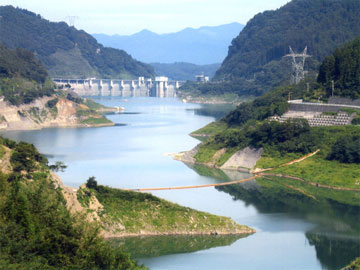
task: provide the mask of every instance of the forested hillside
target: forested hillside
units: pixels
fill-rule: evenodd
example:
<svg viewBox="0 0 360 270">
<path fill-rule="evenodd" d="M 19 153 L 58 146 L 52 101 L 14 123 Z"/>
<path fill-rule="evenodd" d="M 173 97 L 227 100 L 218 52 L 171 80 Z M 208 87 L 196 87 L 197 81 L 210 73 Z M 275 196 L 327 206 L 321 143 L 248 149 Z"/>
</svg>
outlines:
<svg viewBox="0 0 360 270">
<path fill-rule="evenodd" d="M 334 81 L 334 94 L 337 95 L 353 98 L 353 99 L 360 98 L 360 36 L 358 38 L 342 47 L 335 50 L 334 54 L 325 58 L 319 70 L 318 82 L 322 84 L 326 90 L 328 96 L 330 95 L 332 90 L 331 81 Z"/>
<path fill-rule="evenodd" d="M 288 104 L 287 101 L 290 91 L 292 99 L 303 99 L 307 101 L 316 101 L 320 99 L 324 101 L 332 95 L 331 80 L 334 80 L 335 90 L 334 95 L 354 99 L 360 97 L 360 38 L 355 39 L 336 49 L 333 55 L 329 56 L 322 62 L 318 71 L 319 75 L 317 81 L 313 78 L 304 79 L 300 84 L 291 86 L 281 86 L 277 87 L 260 97 L 256 98 L 253 102 L 240 104 L 236 109 L 226 116 L 223 120 L 230 125 L 241 125 L 250 120 L 263 120 L 268 117 L 275 115 L 282 115 L 287 109 Z M 307 89 L 307 82 L 309 86 L 309 92 Z"/>
<path fill-rule="evenodd" d="M 232 42 L 228 54 L 221 67 L 214 76 L 214 80 L 224 81 L 227 86 L 225 91 L 235 92 L 239 95 L 259 95 L 283 83 L 289 83 L 291 68 L 290 59 L 284 59 L 283 56 L 289 53 L 289 45 L 293 48 L 295 52 L 302 52 L 307 45 L 308 53 L 313 57 L 306 61 L 305 67 L 311 73 L 317 71 L 319 61 L 321 61 L 335 49 L 344 43 L 353 39 L 360 34 L 360 6 L 358 0 L 294 0 L 275 11 L 267 11 L 257 15 L 250 20 L 238 36 Z M 204 93 L 218 93 L 225 92 L 221 84 L 211 84 L 200 89 Z"/>
<path fill-rule="evenodd" d="M 0 9 L 1 22 L 0 33 L 0 41 L 7 46 L 11 48 L 24 48 L 33 52 L 43 63 L 48 71 L 50 76 L 85 77 L 120 78 L 134 78 L 140 76 L 151 77 L 155 75 L 152 67 L 135 60 L 124 51 L 111 48 L 107 48 L 98 43 L 92 36 L 81 30 L 70 27 L 65 22 L 54 23 L 42 18 L 41 16 L 26 10 L 9 6 L 2 6 Z"/>
<path fill-rule="evenodd" d="M 0 42 L 0 95 L 4 96 L 4 99 L 15 105 L 17 105 L 30 102 L 37 98 L 45 95 L 49 96 L 54 93 L 54 86 L 49 78 L 46 70 L 39 60 L 35 58 L 34 54 L 27 50 L 19 48 L 15 50 L 11 50 L 2 44 Z"/>
<path fill-rule="evenodd" d="M 314 179 L 318 181 L 326 179 L 336 185 L 345 184 L 344 179 L 351 181 L 357 178 L 352 176 L 359 172 L 359 166 L 354 164 L 360 164 L 360 152 L 359 121 L 360 111 L 353 109 L 343 109 L 349 114 L 355 114 L 352 124 L 341 127 L 333 126 L 315 127 L 311 128 L 305 119 L 290 119 L 283 123 L 275 121 L 266 121 L 271 116 L 284 114 L 288 108 L 287 100 L 290 94 L 292 99 L 301 99 L 314 102 L 325 101 L 333 94 L 329 81 L 333 80 L 336 87 L 335 94 L 342 97 L 353 98 L 359 98 L 360 50 L 360 38 L 356 38 L 335 50 L 333 55 L 325 58 L 320 67 L 318 81 L 313 78 L 308 78 L 295 85 L 277 87 L 260 97 L 249 103 L 243 103 L 221 120 L 194 132 L 194 134 L 203 134 L 212 135 L 206 142 L 201 144 L 195 157 L 197 162 L 208 163 L 216 157 L 216 165 L 221 166 L 236 152 L 249 146 L 255 149 L 264 148 L 264 153 L 256 165 L 262 168 L 273 167 L 305 154 L 321 149 L 315 161 L 308 161 L 307 167 L 303 168 L 281 170 L 281 172 L 288 172 L 297 177 L 306 175 L 307 179 Z M 310 168 L 318 164 L 323 164 L 314 172 Z M 214 155 L 223 148 L 222 155 Z M 346 162 L 350 166 L 344 167 Z M 344 174 L 350 172 L 348 176 Z"/>
</svg>

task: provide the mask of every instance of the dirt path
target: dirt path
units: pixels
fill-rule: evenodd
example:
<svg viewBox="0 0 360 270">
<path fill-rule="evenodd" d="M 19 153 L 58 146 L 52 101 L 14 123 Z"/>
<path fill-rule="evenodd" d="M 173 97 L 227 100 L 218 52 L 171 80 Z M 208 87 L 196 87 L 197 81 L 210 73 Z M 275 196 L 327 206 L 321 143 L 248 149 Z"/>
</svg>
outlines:
<svg viewBox="0 0 360 270">
<path fill-rule="evenodd" d="M 315 150 L 317 151 L 308 154 L 302 157 L 291 161 L 278 166 L 273 168 L 267 168 L 263 169 L 257 168 L 251 172 L 255 174 L 261 173 L 266 171 L 270 171 L 275 169 L 278 168 L 291 165 L 292 164 L 300 162 L 308 158 L 313 156 L 319 152 L 321 150 L 319 149 Z"/>
<path fill-rule="evenodd" d="M 287 163 L 281 165 L 278 167 L 282 167 L 290 165 L 296 163 L 300 162 L 316 154 L 321 150 L 319 149 L 318 148 L 315 152 L 308 154 L 298 159 L 296 159 Z"/>
<path fill-rule="evenodd" d="M 5 152 L 3 156 L 0 160 L 0 171 L 6 174 L 11 173 L 12 169 L 10 161 L 11 151 L 10 149 L 4 146 L 0 146 L 1 147 L 3 148 Z"/>
</svg>

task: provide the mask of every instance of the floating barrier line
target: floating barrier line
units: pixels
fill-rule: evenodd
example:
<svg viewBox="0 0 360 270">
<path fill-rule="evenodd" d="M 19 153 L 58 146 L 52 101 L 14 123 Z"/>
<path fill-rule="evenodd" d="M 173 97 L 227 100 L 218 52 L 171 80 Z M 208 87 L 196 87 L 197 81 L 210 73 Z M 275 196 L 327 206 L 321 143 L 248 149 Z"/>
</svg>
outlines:
<svg viewBox="0 0 360 270">
<path fill-rule="evenodd" d="M 276 168 L 269 168 L 267 169 L 263 169 L 255 171 L 254 170 L 255 175 L 251 177 L 244 179 L 228 182 L 219 183 L 215 184 L 197 185 L 193 186 L 170 187 L 160 188 L 149 188 L 129 189 L 124 189 L 122 190 L 132 191 L 136 191 L 140 192 L 147 191 L 152 191 L 171 190 L 192 189 L 197 188 L 214 187 L 219 186 L 223 186 L 241 183 L 245 182 L 250 181 L 258 177 L 262 177 L 261 173 L 265 171 L 269 171 L 274 169 Z M 306 155 L 302 157 L 278 166 L 278 168 L 281 167 L 290 165 L 294 163 L 300 162 L 316 154 L 321 150 L 319 149 L 314 152 Z"/>
<path fill-rule="evenodd" d="M 188 186 L 174 187 L 158 188 L 150 188 L 132 189 L 124 189 L 126 190 L 133 191 L 137 191 L 141 192 L 146 191 L 151 191 L 170 190 L 191 189 L 198 188 L 212 187 L 219 186 L 231 185 L 234 184 L 246 182 L 254 179 L 257 177 L 259 177 L 259 175 L 255 175 L 249 178 L 239 180 L 228 182 L 219 183 L 215 184 L 208 184 L 204 185 Z"/>
</svg>

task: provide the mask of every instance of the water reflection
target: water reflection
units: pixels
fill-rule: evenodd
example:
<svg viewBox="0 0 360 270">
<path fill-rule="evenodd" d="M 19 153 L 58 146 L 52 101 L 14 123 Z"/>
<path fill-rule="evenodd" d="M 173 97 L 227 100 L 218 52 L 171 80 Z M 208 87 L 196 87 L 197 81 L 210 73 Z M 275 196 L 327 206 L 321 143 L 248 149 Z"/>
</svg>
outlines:
<svg viewBox="0 0 360 270">
<path fill-rule="evenodd" d="M 117 239 L 112 239 L 111 241 L 113 245 L 119 247 L 124 251 L 130 253 L 133 258 L 145 258 L 156 257 L 171 254 L 188 253 L 220 246 L 229 246 L 239 239 L 247 236 L 245 235 L 192 235 L 188 236 L 184 235 L 177 235 L 173 236 L 155 236 L 133 237 L 129 237 Z"/>
<path fill-rule="evenodd" d="M 311 231 L 305 234 L 308 240 L 309 240 L 309 244 L 315 247 L 317 259 L 320 261 L 324 269 L 340 269 L 346 265 L 360 255 L 360 242 L 358 238 L 347 237 L 343 235 L 328 234 L 324 234 Z"/>
<path fill-rule="evenodd" d="M 285 179 L 276 179 L 271 180 L 262 178 L 244 183 L 233 185 L 216 187 L 217 190 L 227 193 L 235 200 L 239 200 L 244 201 L 247 205 L 251 205 L 255 206 L 259 213 L 266 214 L 286 213 L 288 216 L 301 219 L 315 225 L 305 231 L 305 235 L 311 245 L 315 247 L 317 257 L 324 269 L 338 269 L 346 265 L 355 258 L 360 256 L 360 207 L 359 192 L 331 190 L 321 189 L 301 183 L 295 183 Z M 201 175 L 216 178 L 222 181 L 232 181 L 246 178 L 243 173 L 234 171 L 227 171 L 197 165 L 193 166 L 189 166 Z"/>
<path fill-rule="evenodd" d="M 227 115 L 228 113 L 236 108 L 236 105 L 232 104 L 201 104 L 201 108 L 187 109 L 193 111 L 196 115 L 209 116 L 213 117 L 217 120 L 218 120 Z"/>
</svg>

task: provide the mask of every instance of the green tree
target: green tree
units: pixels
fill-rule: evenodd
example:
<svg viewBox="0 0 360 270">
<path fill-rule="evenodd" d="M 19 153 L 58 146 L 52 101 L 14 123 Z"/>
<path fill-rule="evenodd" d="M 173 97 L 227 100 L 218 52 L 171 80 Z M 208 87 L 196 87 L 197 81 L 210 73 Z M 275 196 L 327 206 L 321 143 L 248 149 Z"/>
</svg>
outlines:
<svg viewBox="0 0 360 270">
<path fill-rule="evenodd" d="M 55 164 L 51 165 L 49 165 L 49 169 L 53 171 L 57 172 L 59 171 L 64 172 L 64 171 L 67 167 L 64 163 L 60 161 L 56 161 Z"/>
<path fill-rule="evenodd" d="M 346 136 L 339 138 L 334 144 L 331 149 L 331 151 L 329 155 L 328 154 L 328 159 L 333 160 L 337 160 L 344 163 L 356 163 L 360 164 L 360 136 Z"/>
<path fill-rule="evenodd" d="M 97 189 L 97 182 L 95 177 L 93 175 L 91 178 L 90 176 L 88 180 L 87 181 L 86 186 L 91 189 Z"/>
<path fill-rule="evenodd" d="M 332 94 L 332 87 L 331 83 L 334 81 L 335 90 L 335 94 L 341 96 L 353 98 L 353 99 L 360 98 L 360 36 L 354 40 L 346 44 L 340 48 L 336 49 L 332 56 L 326 57 L 319 69 L 318 82 L 323 84 L 327 92 L 328 97 Z"/>
</svg>

